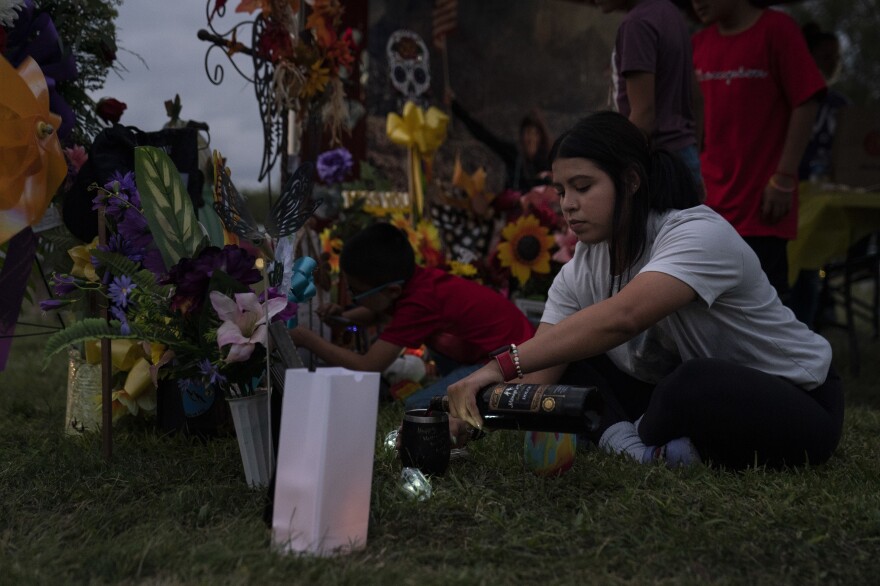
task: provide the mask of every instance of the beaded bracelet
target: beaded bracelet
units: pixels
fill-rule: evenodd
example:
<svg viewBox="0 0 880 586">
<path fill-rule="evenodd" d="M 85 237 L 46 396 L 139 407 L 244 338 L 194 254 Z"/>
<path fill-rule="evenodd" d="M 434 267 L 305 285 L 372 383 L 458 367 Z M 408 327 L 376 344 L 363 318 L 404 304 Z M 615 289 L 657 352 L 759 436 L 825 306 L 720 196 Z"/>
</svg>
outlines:
<svg viewBox="0 0 880 586">
<path fill-rule="evenodd" d="M 518 378 L 522 379 L 524 376 L 521 366 L 517 348 L 515 344 L 510 344 L 510 351 Z"/>
</svg>

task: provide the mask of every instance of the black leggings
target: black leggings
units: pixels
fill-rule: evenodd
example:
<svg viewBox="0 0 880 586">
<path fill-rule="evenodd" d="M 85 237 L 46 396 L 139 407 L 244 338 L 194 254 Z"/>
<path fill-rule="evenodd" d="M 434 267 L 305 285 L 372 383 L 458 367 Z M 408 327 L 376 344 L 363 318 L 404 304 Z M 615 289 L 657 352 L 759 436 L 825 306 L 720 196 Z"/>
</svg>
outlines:
<svg viewBox="0 0 880 586">
<path fill-rule="evenodd" d="M 606 399 L 607 422 L 626 419 L 632 421 L 644 413 L 638 432 L 646 445 L 660 445 L 679 437 L 689 437 L 704 459 L 714 465 L 737 469 L 753 465 L 766 465 L 772 467 L 822 463 L 828 459 L 838 445 L 842 430 L 844 409 L 842 382 L 831 368 L 825 382 L 813 391 L 806 391 L 782 379 L 748 367 L 717 359 L 696 359 L 685 362 L 654 387 L 624 374 L 604 355 L 571 365 L 561 381 L 570 384 L 596 384 Z"/>
</svg>

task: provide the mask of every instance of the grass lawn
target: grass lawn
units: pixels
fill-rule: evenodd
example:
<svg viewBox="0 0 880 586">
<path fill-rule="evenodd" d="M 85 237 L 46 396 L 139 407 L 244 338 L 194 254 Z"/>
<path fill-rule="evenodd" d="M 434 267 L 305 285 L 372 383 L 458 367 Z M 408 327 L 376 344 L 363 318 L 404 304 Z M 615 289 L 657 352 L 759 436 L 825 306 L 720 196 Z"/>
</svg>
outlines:
<svg viewBox="0 0 880 586">
<path fill-rule="evenodd" d="M 574 469 L 557 479 L 538 478 L 522 468 L 522 434 L 501 431 L 471 445 L 469 458 L 453 461 L 445 477 L 433 479 L 434 496 L 426 502 L 411 501 L 398 489 L 399 461 L 380 442 L 403 418 L 400 406 L 380 405 L 368 543 L 364 550 L 343 557 L 317 558 L 280 555 L 271 551 L 269 530 L 262 520 L 265 490 L 247 487 L 234 437 L 201 442 L 183 436 L 166 436 L 144 423 L 120 424 L 114 432 L 114 458 L 105 464 L 98 436 L 69 437 L 63 433 L 67 371 L 63 355 L 41 372 L 42 337 L 17 339 L 0 387 L 0 584 L 416 584 L 877 584 L 880 561 L 880 344 L 865 332 L 861 339 L 862 373 L 857 379 L 847 374 L 847 342 L 841 332 L 829 331 L 837 366 L 846 379 L 848 406 L 844 436 L 837 454 L 823 467 L 778 471 L 754 469 L 736 474 L 699 467 L 677 472 L 591 451 L 578 451 Z"/>
</svg>

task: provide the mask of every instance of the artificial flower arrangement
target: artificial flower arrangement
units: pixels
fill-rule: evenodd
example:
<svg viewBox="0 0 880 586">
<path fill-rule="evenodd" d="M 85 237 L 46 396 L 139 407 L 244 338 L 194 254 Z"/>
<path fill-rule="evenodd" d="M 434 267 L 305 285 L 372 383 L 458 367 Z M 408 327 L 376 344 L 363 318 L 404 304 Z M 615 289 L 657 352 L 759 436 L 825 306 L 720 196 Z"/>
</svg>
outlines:
<svg viewBox="0 0 880 586">
<path fill-rule="evenodd" d="M 43 309 L 80 308 L 89 303 L 107 308 L 110 320 L 88 316 L 49 338 L 45 349 L 46 359 L 70 345 L 85 344 L 87 356 L 97 359 L 96 340 L 110 338 L 116 371 L 113 382 L 114 418 L 126 413 L 150 412 L 156 401 L 151 400 L 160 379 L 176 380 L 181 392 L 193 394 L 196 402 L 217 388 L 227 397 L 255 394 L 267 369 L 267 333 L 269 322 L 292 319 L 296 311 L 295 293 L 268 285 L 269 268 L 258 248 L 247 244 L 211 244 L 204 235 L 176 168 L 162 150 L 150 147 L 135 148 L 135 174 L 116 175 L 98 191 L 93 204 L 103 210 L 107 229 L 106 244 L 91 243 L 70 250 L 74 265 L 68 274 L 54 273 L 51 280 L 56 298 L 42 302 Z M 293 258 L 287 258 L 280 273 L 293 273 Z M 299 283 L 299 295 L 308 289 L 310 282 Z"/>
<path fill-rule="evenodd" d="M 540 185 L 525 193 L 509 190 L 498 195 L 492 203 L 495 210 L 503 210 L 505 223 L 501 228 L 490 256 L 491 271 L 496 280 L 495 287 L 505 292 L 511 297 L 544 301 L 554 278 L 561 268 L 572 256 L 576 240 L 561 215 L 558 204 L 558 197 L 551 186 Z M 503 278 L 498 281 L 499 273 Z"/>
<path fill-rule="evenodd" d="M 352 71 L 355 59 L 356 33 L 350 28 L 341 31 L 341 22 L 344 9 L 340 0 L 240 0 L 235 12 L 259 13 L 265 27 L 253 49 L 258 56 L 272 64 L 274 69 L 272 84 L 276 102 L 286 109 L 299 112 L 304 120 L 312 113 L 319 114 L 330 134 L 332 143 L 338 144 L 341 132 L 349 120 L 349 110 L 345 99 L 344 82 Z M 297 16 L 302 8 L 302 1 L 310 6 L 304 33 L 300 33 Z M 212 16 L 224 8 L 228 0 L 216 0 Z"/>
<path fill-rule="evenodd" d="M 453 259 L 448 261 L 451 272 L 479 281 L 509 297 L 543 301 L 552 282 L 562 265 L 571 258 L 576 240 L 562 218 L 557 195 L 549 185 L 539 185 L 524 194 L 511 189 L 495 195 L 486 191 L 486 175 L 482 167 L 473 173 L 466 172 L 457 156 L 451 186 L 438 182 L 437 206 L 432 211 Z"/>
</svg>

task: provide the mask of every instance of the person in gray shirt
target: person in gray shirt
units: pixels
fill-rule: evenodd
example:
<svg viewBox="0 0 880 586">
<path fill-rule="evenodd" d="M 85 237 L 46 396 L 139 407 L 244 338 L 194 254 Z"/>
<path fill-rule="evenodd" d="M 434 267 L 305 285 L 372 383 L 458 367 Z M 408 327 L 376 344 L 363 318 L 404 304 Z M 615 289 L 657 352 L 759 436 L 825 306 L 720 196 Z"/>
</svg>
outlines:
<svg viewBox="0 0 880 586">
<path fill-rule="evenodd" d="M 574 258 L 562 268 L 551 287 L 542 322 L 534 338 L 518 346 L 514 356 L 518 371 L 505 373 L 506 359 L 494 361 L 449 388 L 450 412 L 473 426 L 481 424 L 473 395 L 482 387 L 525 374 L 521 382 L 598 385 L 606 404 L 601 428 L 590 438 L 605 450 L 627 454 L 642 462 L 661 460 L 671 466 L 701 462 L 735 469 L 755 465 L 779 466 L 823 463 L 833 454 L 841 435 L 844 407 L 842 383 L 831 366 L 831 348 L 826 340 L 808 329 L 782 304 L 760 266 L 757 256 L 725 219 L 699 202 L 699 194 L 681 160 L 667 151 L 651 149 L 643 134 L 621 114 L 601 111 L 582 120 L 558 139 L 551 152 L 553 183 L 560 196 L 563 215 L 579 239 Z"/>
</svg>

